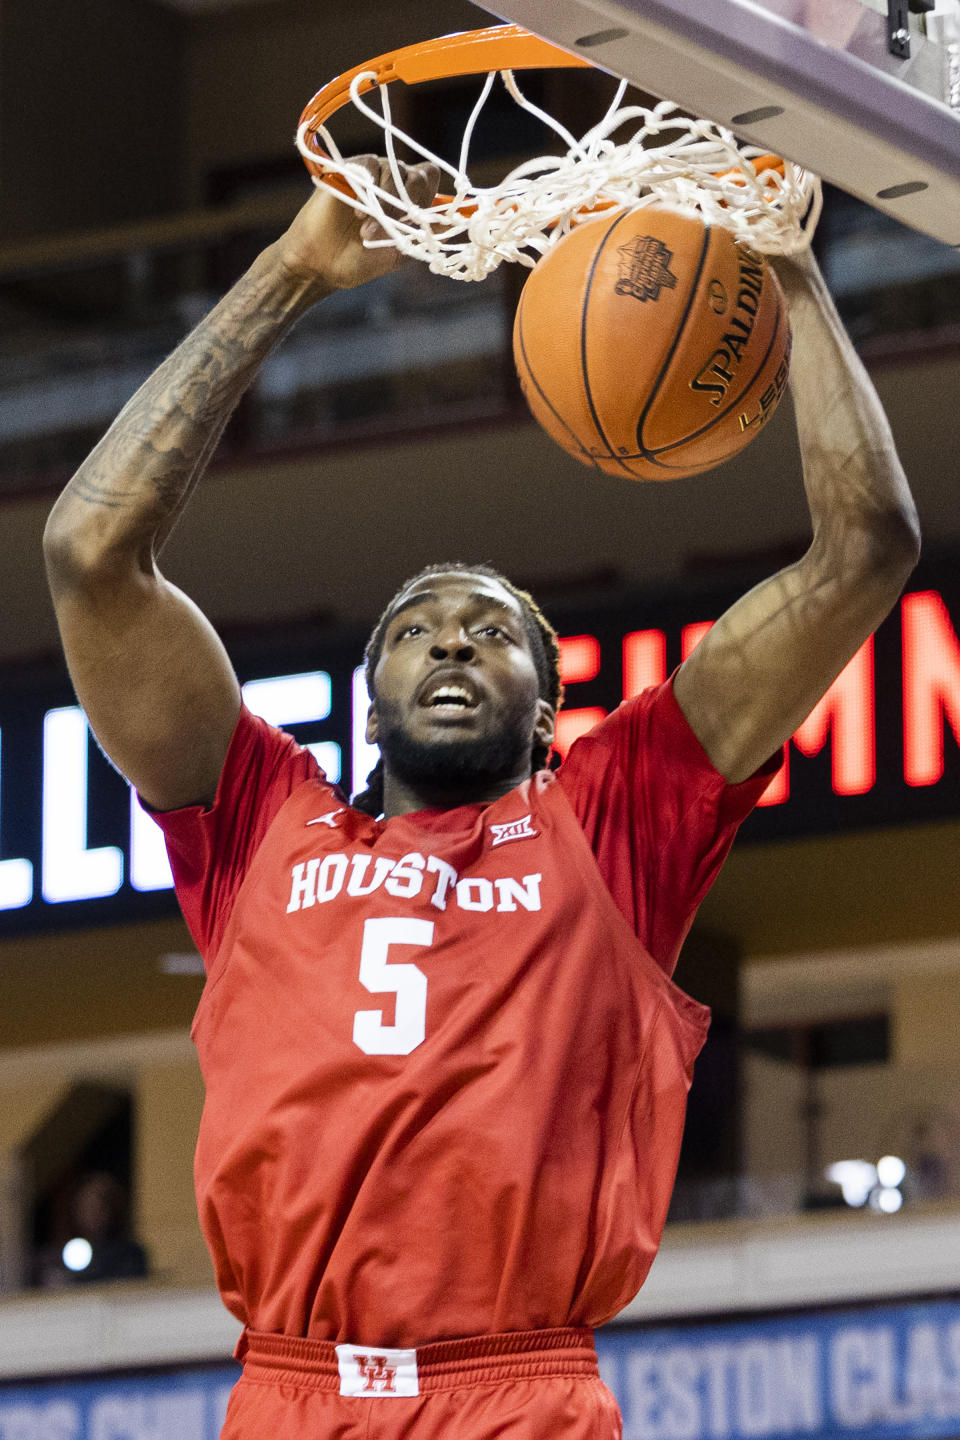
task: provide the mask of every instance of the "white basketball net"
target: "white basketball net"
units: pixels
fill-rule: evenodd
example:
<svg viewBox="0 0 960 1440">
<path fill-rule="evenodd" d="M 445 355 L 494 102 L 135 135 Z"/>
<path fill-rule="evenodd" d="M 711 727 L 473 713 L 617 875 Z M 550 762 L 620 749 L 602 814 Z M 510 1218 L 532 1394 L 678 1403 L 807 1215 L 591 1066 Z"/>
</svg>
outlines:
<svg viewBox="0 0 960 1440">
<path fill-rule="evenodd" d="M 764 153 L 756 147 L 739 144 L 731 132 L 712 122 L 685 116 L 668 100 L 649 110 L 639 105 L 620 108 L 627 84 L 622 82 L 604 118 L 580 139 L 521 93 L 512 71 L 489 72 L 465 130 L 457 166 L 451 166 L 398 127 L 391 118 L 388 86 L 379 84 L 380 112 L 359 93 L 360 86 L 377 78 L 373 71 L 355 75 L 349 92 L 356 107 L 382 129 L 396 195 L 376 184 L 364 167 L 345 159 L 325 125 L 315 130 L 328 155 L 324 169 L 347 180 L 356 198 L 332 192 L 382 227 L 386 238 L 365 242 L 370 248 L 393 245 L 404 254 L 427 263 L 431 271 L 459 280 L 482 280 L 506 260 L 529 266 L 580 222 L 589 221 L 597 208 L 635 208 L 657 203 L 696 210 L 707 223 L 722 225 L 757 251 L 768 254 L 792 254 L 808 246 L 823 203 L 819 179 L 791 162 L 783 161 L 781 169 L 756 170 L 750 161 Z M 466 173 L 474 129 L 498 73 L 514 101 L 560 136 L 568 150 L 561 156 L 540 156 L 518 166 L 496 185 L 479 187 Z M 434 207 L 417 206 L 406 190 L 396 151 L 398 140 L 453 180 L 449 201 Z M 315 163 L 304 124 L 296 136 L 299 150 Z M 633 127 L 628 139 L 616 142 L 612 136 L 625 127 Z"/>
</svg>

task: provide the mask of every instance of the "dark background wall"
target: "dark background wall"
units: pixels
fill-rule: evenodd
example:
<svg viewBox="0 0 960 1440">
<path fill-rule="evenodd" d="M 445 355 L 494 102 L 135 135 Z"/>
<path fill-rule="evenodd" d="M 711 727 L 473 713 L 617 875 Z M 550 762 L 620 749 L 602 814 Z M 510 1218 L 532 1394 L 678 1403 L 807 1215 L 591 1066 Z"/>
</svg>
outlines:
<svg viewBox="0 0 960 1440">
<path fill-rule="evenodd" d="M 183 203 L 187 30 L 184 16 L 150 0 L 83 0 L 83 4 L 64 4 L 57 0 L 2 0 L 0 7 L 0 241 L 111 224 L 173 210 Z"/>
</svg>

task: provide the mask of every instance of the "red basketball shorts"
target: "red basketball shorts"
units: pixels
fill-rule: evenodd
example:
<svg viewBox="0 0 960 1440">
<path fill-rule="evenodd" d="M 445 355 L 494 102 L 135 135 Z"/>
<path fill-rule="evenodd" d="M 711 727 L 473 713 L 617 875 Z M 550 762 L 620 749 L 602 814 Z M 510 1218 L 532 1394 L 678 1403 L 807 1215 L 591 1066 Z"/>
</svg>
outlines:
<svg viewBox="0 0 960 1440">
<path fill-rule="evenodd" d="M 590 1329 L 562 1328 L 433 1343 L 408 1352 L 246 1332 L 238 1349 L 245 1366 L 230 1401 L 221 1440 L 621 1440 L 622 1426 L 616 1400 L 600 1379 Z"/>
</svg>

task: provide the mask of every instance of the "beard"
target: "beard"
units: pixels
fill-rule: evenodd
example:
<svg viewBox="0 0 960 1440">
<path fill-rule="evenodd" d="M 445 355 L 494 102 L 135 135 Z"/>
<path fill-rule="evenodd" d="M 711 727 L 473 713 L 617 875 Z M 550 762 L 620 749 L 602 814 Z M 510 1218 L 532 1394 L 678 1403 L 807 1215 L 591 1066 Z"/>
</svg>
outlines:
<svg viewBox="0 0 960 1440">
<path fill-rule="evenodd" d="M 424 741 L 412 737 L 404 727 L 397 707 L 378 699 L 379 745 L 385 764 L 395 776 L 414 788 L 434 792 L 468 792 L 528 771 L 532 747 L 532 719 L 528 703 L 518 703 L 501 713 L 495 726 L 485 734 L 469 737 L 455 736 Z"/>
</svg>

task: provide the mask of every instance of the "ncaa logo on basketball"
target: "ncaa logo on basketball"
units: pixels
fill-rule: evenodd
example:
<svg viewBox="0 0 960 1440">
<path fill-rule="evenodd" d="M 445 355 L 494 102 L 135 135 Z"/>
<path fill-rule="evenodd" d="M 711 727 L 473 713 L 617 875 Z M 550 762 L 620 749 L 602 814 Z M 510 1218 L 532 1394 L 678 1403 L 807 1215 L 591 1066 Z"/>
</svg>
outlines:
<svg viewBox="0 0 960 1440">
<path fill-rule="evenodd" d="M 662 288 L 673 289 L 677 283 L 677 276 L 668 268 L 673 253 L 662 241 L 653 236 L 640 236 L 617 248 L 621 257 L 620 274 L 615 286 L 615 292 L 619 295 L 631 296 L 643 302 L 659 300 Z"/>
</svg>

